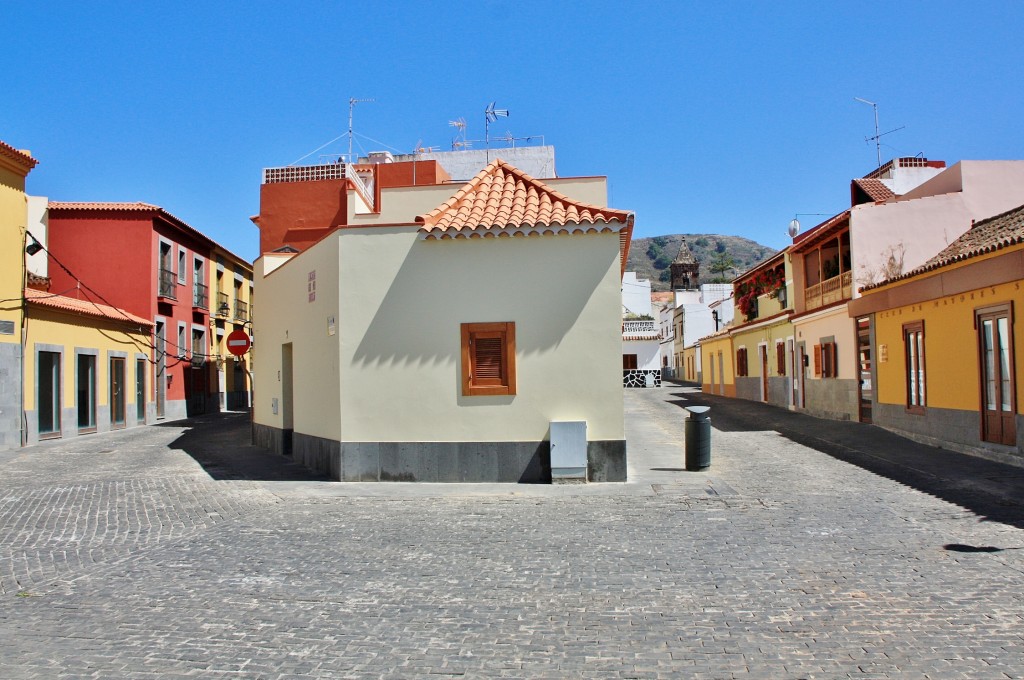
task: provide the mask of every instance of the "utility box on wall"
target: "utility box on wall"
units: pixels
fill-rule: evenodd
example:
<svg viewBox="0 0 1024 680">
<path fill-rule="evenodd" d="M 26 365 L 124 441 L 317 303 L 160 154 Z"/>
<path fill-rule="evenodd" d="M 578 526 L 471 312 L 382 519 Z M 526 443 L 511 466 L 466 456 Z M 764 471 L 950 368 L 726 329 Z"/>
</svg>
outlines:
<svg viewBox="0 0 1024 680">
<path fill-rule="evenodd" d="M 567 421 L 563 422 L 550 422 L 550 440 L 551 474 L 553 483 L 577 482 L 586 482 L 588 462 L 587 455 L 587 423 L 583 421 Z"/>
</svg>

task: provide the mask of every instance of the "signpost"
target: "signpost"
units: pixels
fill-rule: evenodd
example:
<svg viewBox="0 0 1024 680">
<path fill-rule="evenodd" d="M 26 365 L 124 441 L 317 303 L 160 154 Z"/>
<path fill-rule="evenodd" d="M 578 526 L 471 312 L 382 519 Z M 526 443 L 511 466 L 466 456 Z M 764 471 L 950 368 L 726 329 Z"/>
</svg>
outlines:
<svg viewBox="0 0 1024 680">
<path fill-rule="evenodd" d="M 242 356 L 250 349 L 252 342 L 248 334 L 243 330 L 233 330 L 227 337 L 226 342 L 228 351 L 236 356 Z"/>
<path fill-rule="evenodd" d="M 248 352 L 252 345 L 252 341 L 249 335 L 242 328 L 229 333 L 226 339 L 226 343 L 228 351 L 237 357 L 241 357 Z M 255 445 L 254 404 L 250 404 L 249 408 L 250 418 L 250 442 Z M 252 375 L 247 366 L 246 371 L 249 381 L 250 389 L 252 389 Z"/>
</svg>

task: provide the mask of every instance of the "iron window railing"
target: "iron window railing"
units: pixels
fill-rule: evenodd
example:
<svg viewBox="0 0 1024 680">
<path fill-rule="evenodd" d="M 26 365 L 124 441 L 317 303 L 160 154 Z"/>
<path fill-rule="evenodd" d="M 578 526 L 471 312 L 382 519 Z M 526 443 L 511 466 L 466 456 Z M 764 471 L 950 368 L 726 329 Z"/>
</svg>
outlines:
<svg viewBox="0 0 1024 680">
<path fill-rule="evenodd" d="M 176 299 L 176 291 L 177 281 L 175 272 L 165 269 L 161 269 L 159 273 L 159 296 L 172 299 Z"/>
<path fill-rule="evenodd" d="M 208 293 L 208 286 L 197 283 L 194 284 L 193 299 L 193 307 L 196 308 L 207 309 L 209 296 Z"/>
</svg>

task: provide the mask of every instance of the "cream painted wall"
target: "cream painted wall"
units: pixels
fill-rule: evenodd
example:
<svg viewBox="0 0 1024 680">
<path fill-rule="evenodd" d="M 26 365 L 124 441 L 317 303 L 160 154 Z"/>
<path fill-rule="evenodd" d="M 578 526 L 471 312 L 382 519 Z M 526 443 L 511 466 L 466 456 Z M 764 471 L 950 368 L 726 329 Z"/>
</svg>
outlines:
<svg viewBox="0 0 1024 680">
<path fill-rule="evenodd" d="M 263 279 L 263 259 L 256 261 L 256 295 L 261 303 L 256 322 L 256 422 L 281 428 L 281 412 L 271 413 L 271 399 L 280 397 L 281 343 L 292 341 L 295 370 L 295 431 L 330 439 L 349 441 L 529 441 L 546 439 L 551 420 L 587 420 L 589 439 L 624 439 L 621 352 L 618 234 L 442 241 L 423 241 L 414 226 L 340 230 Z M 505 397 L 462 397 L 460 373 L 460 323 L 513 320 L 516 324 L 517 395 Z M 317 270 L 317 303 L 305 300 L 308 271 Z M 335 313 L 337 336 L 327 336 L 326 316 Z M 343 274 L 330 279 L 330 270 Z M 537 290 L 546 294 L 542 305 Z"/>
<path fill-rule="evenodd" d="M 813 346 L 821 343 L 821 338 L 832 336 L 837 345 L 838 379 L 860 379 L 857 364 L 856 330 L 855 321 L 848 316 L 845 303 L 821 313 L 801 318 L 793 322 L 795 342 L 806 342 L 806 351 L 810 358 L 806 376 L 807 381 L 822 379 L 814 375 L 813 366 Z"/>
<path fill-rule="evenodd" d="M 531 441 L 547 439 L 550 420 L 586 420 L 590 440 L 624 439 L 621 361 L 619 248 L 618 233 L 497 239 L 420 240 L 414 227 L 339 230 L 341 281 L 341 428 L 344 441 Z M 510 320 L 516 323 L 517 394 L 513 396 L 462 397 L 460 369 L 460 323 Z"/>
<path fill-rule="evenodd" d="M 254 420 L 258 423 L 282 429 L 284 410 L 282 383 L 282 345 L 292 343 L 294 400 L 292 405 L 296 431 L 328 439 L 341 440 L 339 367 L 339 345 L 342 321 L 339 311 L 339 232 L 335 232 L 298 256 L 281 265 L 278 258 L 270 258 L 270 264 L 278 266 L 269 274 L 263 275 L 268 256 L 259 258 L 254 265 L 255 298 L 259 300 L 260 308 L 254 319 Z M 310 301 L 310 272 L 315 272 L 315 299 Z M 329 334 L 329 317 L 335 318 L 335 335 Z M 278 402 L 277 414 L 273 413 L 273 400 Z"/>
</svg>

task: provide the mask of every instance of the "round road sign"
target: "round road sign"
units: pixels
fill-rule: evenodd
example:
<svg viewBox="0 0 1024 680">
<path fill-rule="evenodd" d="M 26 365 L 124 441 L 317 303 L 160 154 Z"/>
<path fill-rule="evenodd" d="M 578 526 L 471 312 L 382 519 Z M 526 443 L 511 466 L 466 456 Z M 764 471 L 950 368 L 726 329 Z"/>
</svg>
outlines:
<svg viewBox="0 0 1024 680">
<path fill-rule="evenodd" d="M 243 330 L 233 330 L 227 337 L 226 341 L 228 351 L 237 356 L 244 355 L 250 349 L 252 342 L 248 334 Z"/>
</svg>

